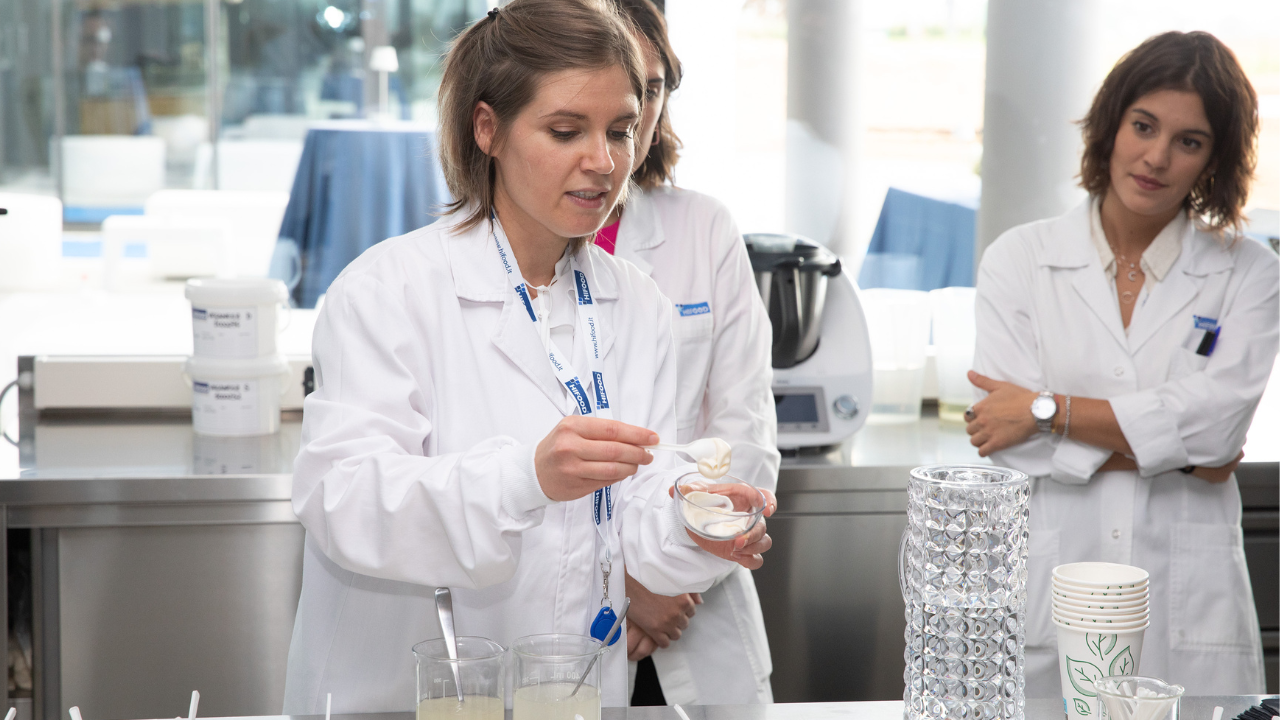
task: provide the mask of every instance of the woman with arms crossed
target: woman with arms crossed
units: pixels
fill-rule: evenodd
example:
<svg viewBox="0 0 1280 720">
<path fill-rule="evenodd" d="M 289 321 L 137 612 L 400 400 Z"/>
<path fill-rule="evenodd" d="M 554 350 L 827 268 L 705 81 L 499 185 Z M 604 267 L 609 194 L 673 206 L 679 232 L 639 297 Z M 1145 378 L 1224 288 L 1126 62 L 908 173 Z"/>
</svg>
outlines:
<svg viewBox="0 0 1280 720">
<path fill-rule="evenodd" d="M 463 32 L 449 52 L 441 87 L 441 155 L 454 203 L 448 215 L 428 227 L 376 245 L 351 264 L 331 286 L 312 341 L 317 386 L 304 406 L 302 448 L 295 464 L 293 508 L 306 529 L 303 585 L 287 667 L 285 713 L 321 713 L 328 692 L 339 712 L 407 711 L 413 707 L 415 675 L 410 647 L 438 634 L 433 588 L 452 587 L 457 634 L 483 636 L 506 645 L 522 635 L 553 632 L 586 635 L 609 596 L 615 605 L 625 595 L 622 568 L 655 589 L 670 594 L 702 590 L 737 563 L 756 568 L 770 541 L 763 528 L 733 542 L 709 543 L 686 533 L 668 489 L 682 468 L 669 458 L 654 458 L 641 447 L 676 434 L 676 392 L 670 306 L 649 278 L 588 244 L 627 188 L 644 91 L 641 52 L 618 15 L 591 0 L 516 0 Z M 617 647 L 602 659 L 602 704 L 626 705 L 627 665 Z M 595 515 L 596 502 L 614 509 Z"/>
<path fill-rule="evenodd" d="M 639 152 L 632 177 L 639 187 L 615 212 L 596 238 L 599 245 L 634 264 L 653 279 L 675 306 L 672 321 L 677 369 L 677 441 L 682 443 L 705 437 L 723 437 L 733 448 L 732 474 L 768 491 L 776 488 L 779 459 L 774 403 L 771 388 L 771 324 L 759 295 L 741 234 L 725 206 L 708 196 L 671 186 L 679 141 L 672 129 L 666 105 L 669 93 L 679 85 L 682 67 L 668 39 L 664 18 L 649 0 L 616 0 L 638 29 L 646 61 L 647 101 L 637 137 Z M 626 591 L 632 601 L 628 634 L 630 657 L 639 661 L 633 703 L 741 704 L 773 701 L 769 681 L 772 665 L 760 607 L 751 573 L 741 568 L 726 573 L 706 592 L 668 597 L 651 592 L 629 574 Z"/>
<path fill-rule="evenodd" d="M 1027 638 L 1027 697 L 1059 696 L 1055 629 L 1050 619 L 1050 570 L 1061 562 L 1104 561 L 1135 565 L 1151 572 L 1151 624 L 1145 634 L 1140 671 L 1185 685 L 1189 695 L 1248 694 L 1265 690 L 1259 630 L 1242 546 L 1241 502 L 1234 476 L 1247 431 L 1277 356 L 1280 273 L 1275 256 L 1260 244 L 1236 234 L 1255 161 L 1257 97 L 1230 50 L 1209 34 L 1172 32 L 1153 37 L 1126 55 L 1108 75 L 1083 123 L 1086 147 L 1080 176 L 1090 199 L 1065 216 L 1008 230 L 984 253 L 978 278 L 976 370 L 970 380 L 987 395 L 970 409 L 968 431 L 980 454 L 1035 477 L 1031 511 Z"/>
</svg>

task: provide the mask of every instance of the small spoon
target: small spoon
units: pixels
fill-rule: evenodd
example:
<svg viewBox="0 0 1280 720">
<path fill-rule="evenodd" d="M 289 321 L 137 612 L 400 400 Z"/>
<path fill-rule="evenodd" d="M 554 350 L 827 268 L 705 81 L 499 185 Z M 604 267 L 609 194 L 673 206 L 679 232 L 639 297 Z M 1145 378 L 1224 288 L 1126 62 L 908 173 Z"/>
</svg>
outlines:
<svg viewBox="0 0 1280 720">
<path fill-rule="evenodd" d="M 593 656 L 590 662 L 582 674 L 578 682 L 568 697 L 572 697 L 576 695 L 585 680 L 599 658 L 609 647 L 610 641 L 619 630 L 629 610 L 630 598 L 624 598 L 621 611 L 616 618 L 614 623 L 606 635 L 600 652 Z"/>
<path fill-rule="evenodd" d="M 654 449 L 666 450 L 683 454 L 695 462 L 701 474 L 710 479 L 717 479 L 728 473 L 731 457 L 731 446 L 725 441 L 719 438 L 704 438 L 685 444 L 660 443 L 646 447 Z M 722 458 L 724 462 L 716 462 Z"/>
<path fill-rule="evenodd" d="M 445 642 L 455 683 L 459 703 L 463 703 L 463 691 L 461 686 L 458 662 L 458 655 L 454 625 L 451 593 L 448 587 L 440 587 L 435 590 L 435 599 L 442 632 Z"/>
</svg>

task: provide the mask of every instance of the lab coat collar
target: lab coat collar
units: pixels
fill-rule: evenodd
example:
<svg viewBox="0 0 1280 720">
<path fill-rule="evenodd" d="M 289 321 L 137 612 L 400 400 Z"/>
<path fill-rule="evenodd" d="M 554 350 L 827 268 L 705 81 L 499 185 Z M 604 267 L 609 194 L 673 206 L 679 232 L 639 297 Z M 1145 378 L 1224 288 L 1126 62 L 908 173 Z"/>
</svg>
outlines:
<svg viewBox="0 0 1280 720">
<path fill-rule="evenodd" d="M 1056 220 L 1051 221 L 1046 244 L 1039 263 L 1043 266 L 1065 268 L 1082 268 L 1097 263 L 1101 271 L 1101 263 L 1093 246 L 1090 233 L 1090 198 Z"/>
<path fill-rule="evenodd" d="M 451 233 L 447 248 L 456 293 L 459 298 L 476 302 L 505 302 L 512 293 L 494 242 L 490 235 L 490 223 L 485 221 L 468 230 L 455 232 L 457 226 L 470 212 L 470 208 L 461 210 L 450 219 L 445 232 Z M 589 244 L 578 252 L 577 259 L 580 265 L 591 263 L 591 288 L 593 297 L 602 300 L 616 300 L 618 296 L 618 281 L 608 263 L 592 259 L 592 255 L 603 252 Z"/>
<path fill-rule="evenodd" d="M 1146 303 L 1151 308 L 1149 312 L 1135 314 L 1129 330 L 1129 344 L 1131 352 L 1135 352 L 1174 317 L 1185 310 L 1199 296 L 1210 276 L 1231 270 L 1235 265 L 1230 250 L 1213 234 L 1196 227 L 1197 222 L 1187 222 L 1181 241 L 1181 253 L 1165 279 L 1152 287 Z"/>
<path fill-rule="evenodd" d="M 1040 264 L 1046 266 L 1070 271 L 1071 284 L 1084 302 L 1122 348 L 1128 348 L 1128 342 L 1118 308 L 1108 285 L 1108 280 L 1090 236 L 1090 200 L 1087 199 L 1075 208 L 1059 218 L 1048 223 Z"/>
<path fill-rule="evenodd" d="M 494 345 L 543 392 L 563 415 L 573 414 L 575 405 L 565 389 L 556 378 L 537 332 L 533 329 L 523 304 L 512 291 L 489 233 L 489 222 L 483 222 L 471 229 L 454 234 L 447 246 L 457 297 L 475 302 L 501 302 L 503 306 L 501 316 L 492 338 Z M 579 251 L 578 259 L 580 264 L 592 263 L 591 275 L 593 299 L 613 301 L 618 298 L 618 282 L 608 262 L 592 256 L 603 251 L 590 245 Z M 602 355 L 607 358 L 617 332 L 607 321 L 601 339 Z M 465 210 L 458 213 L 459 219 L 454 225 L 468 214 Z M 606 317 L 615 318 L 617 314 L 606 310 Z M 572 351 L 577 365 L 579 354 Z M 585 364 L 577 369 L 586 373 Z"/>
<path fill-rule="evenodd" d="M 655 205 L 649 196 L 649 192 L 638 187 L 632 187 L 632 191 L 624 208 L 617 238 L 615 255 L 632 263 L 647 275 L 651 275 L 654 266 L 648 259 L 649 252 L 665 241 L 665 235 Z"/>
</svg>

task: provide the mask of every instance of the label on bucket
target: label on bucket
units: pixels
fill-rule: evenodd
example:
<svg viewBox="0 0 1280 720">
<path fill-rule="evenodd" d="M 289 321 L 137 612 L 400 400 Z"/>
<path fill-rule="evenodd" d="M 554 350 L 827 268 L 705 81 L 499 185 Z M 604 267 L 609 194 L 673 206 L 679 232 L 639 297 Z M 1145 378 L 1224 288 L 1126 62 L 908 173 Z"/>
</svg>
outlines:
<svg viewBox="0 0 1280 720">
<path fill-rule="evenodd" d="M 262 433 L 265 429 L 260 426 L 262 422 L 259 410 L 260 382 L 255 379 L 238 380 L 193 381 L 193 426 L 196 432 L 224 435 L 250 435 Z"/>
<path fill-rule="evenodd" d="M 193 306 L 192 315 L 194 351 L 197 355 L 219 358 L 250 358 L 259 356 L 258 329 L 258 307 L 229 308 L 225 307 L 209 308 L 198 308 Z"/>
</svg>

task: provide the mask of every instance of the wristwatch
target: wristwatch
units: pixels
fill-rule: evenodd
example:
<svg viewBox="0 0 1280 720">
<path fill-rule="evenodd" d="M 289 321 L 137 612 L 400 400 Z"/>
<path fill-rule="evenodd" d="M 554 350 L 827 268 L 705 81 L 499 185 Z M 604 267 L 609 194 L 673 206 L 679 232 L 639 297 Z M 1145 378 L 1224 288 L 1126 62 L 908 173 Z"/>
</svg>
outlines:
<svg viewBox="0 0 1280 720">
<path fill-rule="evenodd" d="M 1041 391 L 1031 404 L 1031 412 L 1036 422 L 1038 429 L 1042 432 L 1051 432 L 1053 419 L 1058 411 L 1057 404 L 1052 391 Z"/>
</svg>

